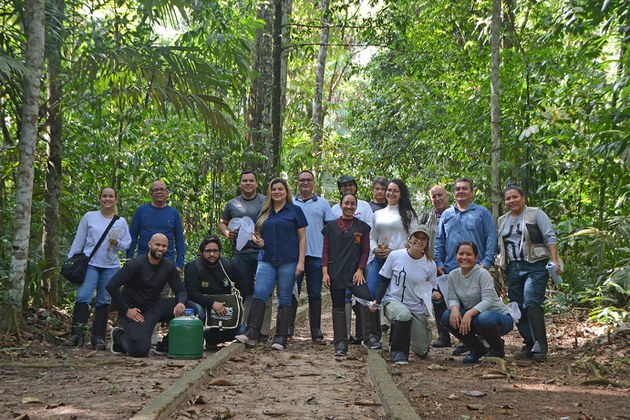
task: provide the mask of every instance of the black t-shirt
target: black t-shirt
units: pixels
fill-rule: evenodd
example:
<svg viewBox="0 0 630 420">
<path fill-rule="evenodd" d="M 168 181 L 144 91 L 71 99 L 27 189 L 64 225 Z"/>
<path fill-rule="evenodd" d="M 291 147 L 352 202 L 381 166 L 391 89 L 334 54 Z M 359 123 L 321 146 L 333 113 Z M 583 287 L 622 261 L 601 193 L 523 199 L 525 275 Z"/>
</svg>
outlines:
<svg viewBox="0 0 630 420">
<path fill-rule="evenodd" d="M 224 271 L 219 264 L 213 267 L 203 262 L 200 257 L 188 263 L 185 268 L 185 285 L 190 299 L 210 310 L 214 301 L 207 295 L 218 294 L 227 294 L 231 293 L 230 278 L 237 288 L 242 294 L 243 284 L 242 276 L 239 270 L 234 268 L 232 263 L 222 256 L 220 260 L 225 270 Z"/>
</svg>

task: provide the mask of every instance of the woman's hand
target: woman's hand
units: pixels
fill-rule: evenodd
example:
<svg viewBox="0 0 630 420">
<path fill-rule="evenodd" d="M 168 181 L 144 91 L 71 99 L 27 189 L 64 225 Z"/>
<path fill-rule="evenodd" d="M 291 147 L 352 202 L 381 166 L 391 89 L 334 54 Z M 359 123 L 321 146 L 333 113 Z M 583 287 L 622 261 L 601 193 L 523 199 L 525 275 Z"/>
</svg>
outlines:
<svg viewBox="0 0 630 420">
<path fill-rule="evenodd" d="M 461 318 L 462 318 L 459 310 L 459 307 L 454 306 L 450 308 L 449 325 L 450 323 L 451 327 L 457 330 L 460 326 Z"/>
<path fill-rule="evenodd" d="M 460 324 L 459 330 L 462 335 L 464 335 L 468 334 L 471 330 L 471 325 L 473 317 L 478 313 L 478 312 L 472 309 L 466 312 L 462 318 Z M 475 312 L 477 313 L 473 313 L 473 311 Z"/>
<path fill-rule="evenodd" d="M 359 269 L 356 270 L 353 276 L 353 283 L 356 285 L 360 285 L 365 283 L 365 280 L 363 270 L 359 268 Z"/>
<path fill-rule="evenodd" d="M 373 252 L 377 258 L 382 259 L 386 259 L 391 252 L 392 250 L 388 247 L 387 246 L 381 247 L 380 246 L 375 248 Z"/>
<path fill-rule="evenodd" d="M 111 248 L 116 248 L 118 245 L 118 241 L 115 239 L 109 239 L 108 241 L 110 249 Z"/>
<path fill-rule="evenodd" d="M 373 313 L 374 313 L 378 310 L 377 306 L 378 304 L 376 300 L 375 300 L 373 301 L 372 301 L 370 306 L 369 307 L 369 311 Z"/>
<path fill-rule="evenodd" d="M 556 274 L 560 275 L 562 272 L 563 271 L 561 266 L 560 265 L 558 260 L 556 258 L 554 261 L 553 257 L 550 261 L 555 264 L 556 270 Z"/>
<path fill-rule="evenodd" d="M 438 301 L 440 300 L 442 296 L 440 292 L 438 291 L 433 291 L 432 294 L 432 298 L 431 296 L 432 301 Z"/>
<path fill-rule="evenodd" d="M 324 274 L 323 275 L 323 284 L 328 290 L 330 287 L 330 276 L 326 273 Z"/>
<path fill-rule="evenodd" d="M 263 248 L 265 243 L 262 237 L 255 233 L 252 235 L 252 239 L 255 245 L 256 244 L 259 248 Z"/>
</svg>

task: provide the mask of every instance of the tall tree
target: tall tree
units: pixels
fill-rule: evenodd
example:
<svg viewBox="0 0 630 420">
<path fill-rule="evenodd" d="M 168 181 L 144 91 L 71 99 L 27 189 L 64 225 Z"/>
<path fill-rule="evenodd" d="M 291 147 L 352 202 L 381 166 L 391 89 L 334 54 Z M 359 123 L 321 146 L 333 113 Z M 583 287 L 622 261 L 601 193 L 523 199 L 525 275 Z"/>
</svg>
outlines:
<svg viewBox="0 0 630 420">
<path fill-rule="evenodd" d="M 317 58 L 312 106 L 312 116 L 311 120 L 312 130 L 312 134 L 311 138 L 316 147 L 321 143 L 323 135 L 323 125 L 325 116 L 323 104 L 323 88 L 325 76 L 328 43 L 330 28 L 328 23 L 329 5 L 329 0 L 320 0 L 319 5 L 321 16 L 321 33 L 319 49 Z"/>
<path fill-rule="evenodd" d="M 500 59 L 501 37 L 501 0 L 493 0 L 492 19 L 491 50 L 491 91 L 490 95 L 491 107 L 491 131 L 492 153 L 491 151 L 492 167 L 491 173 L 492 181 L 492 214 L 496 221 L 499 216 L 499 203 L 501 203 L 500 190 L 500 173 L 501 143 L 500 139 L 501 131 L 500 86 Z"/>
<path fill-rule="evenodd" d="M 22 20 L 24 25 L 26 37 L 25 60 L 26 66 L 29 71 L 23 78 L 23 95 L 22 122 L 19 149 L 20 153 L 16 190 L 15 207 L 16 218 L 12 246 L 12 253 L 9 277 L 9 287 L 0 304 L 4 316 L 0 318 L 0 322 L 7 331 L 16 331 L 22 326 L 22 298 L 28 272 L 29 241 L 31 229 L 31 214 L 35 159 L 35 151 L 38 137 L 39 103 L 45 44 L 44 0 L 26 0 Z"/>
<path fill-rule="evenodd" d="M 65 35 L 64 23 L 65 17 L 65 0 L 52 0 L 49 4 L 46 22 L 47 66 L 47 110 L 48 114 L 47 123 L 48 133 L 46 153 L 46 166 L 45 197 L 46 205 L 42 236 L 42 253 L 44 257 L 44 270 L 42 276 L 42 287 L 48 308 L 59 303 L 60 296 L 60 277 L 56 268 L 59 267 L 59 252 L 60 206 L 63 146 L 63 110 L 62 106 L 63 86 L 61 79 L 62 71 L 62 48 Z"/>
</svg>

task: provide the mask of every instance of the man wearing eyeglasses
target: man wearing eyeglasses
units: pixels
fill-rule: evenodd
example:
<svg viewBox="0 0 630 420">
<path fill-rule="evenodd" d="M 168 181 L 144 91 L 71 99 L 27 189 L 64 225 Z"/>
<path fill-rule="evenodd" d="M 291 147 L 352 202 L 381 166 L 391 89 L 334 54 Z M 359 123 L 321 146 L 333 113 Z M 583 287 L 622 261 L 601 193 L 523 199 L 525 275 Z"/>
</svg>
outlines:
<svg viewBox="0 0 630 420">
<path fill-rule="evenodd" d="M 213 311 L 220 316 L 226 316 L 230 308 L 225 306 L 223 302 L 214 300 L 211 295 L 232 294 L 232 283 L 241 293 L 243 288 L 243 282 L 240 270 L 236 269 L 231 261 L 221 255 L 222 244 L 219 238 L 215 235 L 204 238 L 199 247 L 200 256 L 185 266 L 184 280 L 189 299 L 187 306 L 193 307 L 203 322 L 206 318 L 206 313 Z M 221 330 L 207 327 L 204 331 L 204 338 L 206 342 L 206 349 L 211 350 L 217 349 L 217 345 L 224 342 L 233 341 L 238 329 L 229 329 Z"/>
<path fill-rule="evenodd" d="M 322 230 L 325 224 L 334 220 L 330 204 L 325 200 L 314 194 L 315 180 L 314 174 L 307 169 L 298 174 L 297 181 L 297 188 L 299 192 L 294 198 L 294 204 L 302 209 L 308 223 L 306 228 L 307 244 L 305 263 L 305 271 L 297 279 L 298 297 L 301 292 L 302 283 L 305 274 L 306 279 L 309 307 L 309 320 L 312 340 L 316 342 L 323 342 L 323 334 L 321 330 L 321 318 L 322 296 L 321 292 L 323 279 L 322 264 L 323 238 Z M 297 309 L 297 298 L 292 299 L 293 320 Z M 293 321 L 289 331 L 290 336 L 293 332 Z"/>
<path fill-rule="evenodd" d="M 126 255 L 128 259 L 132 258 L 136 255 L 143 255 L 149 252 L 148 244 L 152 236 L 157 233 L 163 233 L 168 238 L 168 249 L 164 257 L 173 263 L 180 274 L 184 268 L 185 250 L 185 243 L 181 218 L 179 212 L 167 204 L 169 192 L 164 182 L 156 179 L 152 184 L 150 191 L 152 201 L 137 207 L 134 213 L 130 229 L 132 241 Z"/>
</svg>

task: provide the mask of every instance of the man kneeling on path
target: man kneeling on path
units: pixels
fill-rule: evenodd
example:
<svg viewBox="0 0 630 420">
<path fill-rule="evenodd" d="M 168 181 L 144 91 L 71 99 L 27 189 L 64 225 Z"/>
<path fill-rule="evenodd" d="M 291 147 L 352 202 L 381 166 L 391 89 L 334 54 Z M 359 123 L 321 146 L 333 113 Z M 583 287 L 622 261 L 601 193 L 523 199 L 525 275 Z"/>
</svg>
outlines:
<svg viewBox="0 0 630 420">
<path fill-rule="evenodd" d="M 111 333 L 111 353 L 116 354 L 127 354 L 133 357 L 144 357 L 149 353 L 151 346 L 151 334 L 156 324 L 160 322 L 166 322 L 183 313 L 187 299 L 187 292 L 180 279 L 179 272 L 171 262 L 163 258 L 168 248 L 168 239 L 162 233 L 155 233 L 148 244 L 149 253 L 130 260 L 120 269 L 107 285 L 107 289 L 119 311 L 119 323 L 123 328 L 115 327 Z M 160 293 L 167 281 L 177 298 L 166 298 L 160 297 Z M 160 351 L 167 352 L 168 335 L 162 341 Z"/>
</svg>

